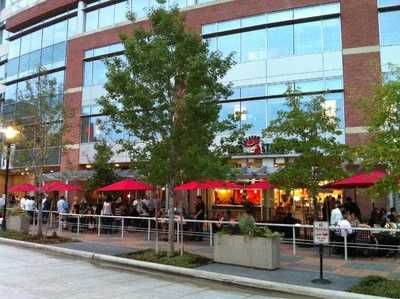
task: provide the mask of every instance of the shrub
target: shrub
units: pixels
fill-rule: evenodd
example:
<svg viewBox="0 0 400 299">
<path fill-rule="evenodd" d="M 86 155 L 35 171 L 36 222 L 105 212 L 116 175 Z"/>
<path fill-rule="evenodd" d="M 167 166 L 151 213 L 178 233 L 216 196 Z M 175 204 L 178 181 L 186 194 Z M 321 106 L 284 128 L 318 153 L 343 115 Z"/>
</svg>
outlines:
<svg viewBox="0 0 400 299">
<path fill-rule="evenodd" d="M 376 276 L 369 276 L 364 278 L 359 282 L 347 291 L 351 292 L 368 295 L 378 296 L 390 298 L 400 298 L 400 280 L 393 280 L 382 277 Z"/>
</svg>

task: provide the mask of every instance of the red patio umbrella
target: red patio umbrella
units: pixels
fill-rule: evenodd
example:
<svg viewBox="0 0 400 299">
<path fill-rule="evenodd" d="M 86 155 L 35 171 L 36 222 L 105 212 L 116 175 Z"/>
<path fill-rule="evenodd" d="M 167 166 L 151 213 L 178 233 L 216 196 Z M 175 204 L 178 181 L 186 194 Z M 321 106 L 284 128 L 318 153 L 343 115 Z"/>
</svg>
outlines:
<svg viewBox="0 0 400 299">
<path fill-rule="evenodd" d="M 63 191 L 80 191 L 81 189 L 79 186 L 67 184 L 57 181 L 54 182 L 45 184 L 41 189 L 44 192 Z"/>
<path fill-rule="evenodd" d="M 203 183 L 196 181 L 192 181 L 181 185 L 178 185 L 176 188 L 175 186 L 175 190 L 180 191 L 185 190 L 189 190 L 204 189 L 204 183 Z"/>
<path fill-rule="evenodd" d="M 218 181 L 207 181 L 203 183 L 203 189 L 243 189 L 243 186 L 232 182 Z"/>
<path fill-rule="evenodd" d="M 131 179 L 125 179 L 120 181 L 100 188 L 95 191 L 102 192 L 123 191 L 128 191 L 147 190 L 152 190 L 153 186 L 150 185 L 140 181 L 138 181 Z"/>
<path fill-rule="evenodd" d="M 380 180 L 385 176 L 385 173 L 380 171 L 374 171 L 370 172 L 363 172 L 345 179 L 339 180 L 333 183 L 328 184 L 324 186 L 324 188 L 339 189 L 344 189 L 349 188 L 347 189 L 358 188 L 369 188 Z"/>
<path fill-rule="evenodd" d="M 253 184 L 250 184 L 246 185 L 245 189 L 251 190 L 254 189 L 259 189 L 266 190 L 274 188 L 274 186 L 267 180 L 262 180 L 264 181 L 260 181 Z"/>
<path fill-rule="evenodd" d="M 22 184 L 16 185 L 12 187 L 7 191 L 11 192 L 37 192 L 39 189 L 33 185 L 28 183 L 24 184 Z"/>
</svg>

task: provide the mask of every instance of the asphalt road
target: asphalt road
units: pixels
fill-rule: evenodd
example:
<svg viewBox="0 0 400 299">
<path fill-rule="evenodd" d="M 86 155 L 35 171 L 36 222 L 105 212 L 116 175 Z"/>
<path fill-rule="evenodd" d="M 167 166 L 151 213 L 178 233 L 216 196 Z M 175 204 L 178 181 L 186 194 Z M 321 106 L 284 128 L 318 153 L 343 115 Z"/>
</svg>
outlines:
<svg viewBox="0 0 400 299">
<path fill-rule="evenodd" d="M 36 251 L 4 245 L 0 245 L 0 299 L 36 299 L 91 298 L 161 298 L 165 299 L 174 298 L 210 298 L 214 299 L 259 298 L 302 298 L 300 297 L 290 297 L 275 293 L 269 293 L 231 286 L 209 283 L 202 280 L 196 280 L 162 274 L 157 274 L 93 263 L 87 261 L 60 256 L 46 254 Z"/>
</svg>

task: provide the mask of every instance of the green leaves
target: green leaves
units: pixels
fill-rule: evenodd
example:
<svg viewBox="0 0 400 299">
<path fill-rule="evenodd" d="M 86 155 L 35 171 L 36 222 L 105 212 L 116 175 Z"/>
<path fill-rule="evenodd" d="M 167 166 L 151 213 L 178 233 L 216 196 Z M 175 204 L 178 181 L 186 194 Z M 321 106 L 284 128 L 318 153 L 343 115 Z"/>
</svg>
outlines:
<svg viewBox="0 0 400 299">
<path fill-rule="evenodd" d="M 327 180 L 333 180 L 341 177 L 345 174 L 342 165 L 346 151 L 346 146 L 338 142 L 336 138 L 341 134 L 339 127 L 339 119 L 334 116 L 333 112 L 326 109 L 325 100 L 323 96 L 318 96 L 306 101 L 294 91 L 289 90 L 287 94 L 287 110 L 278 112 L 278 118 L 271 122 L 270 126 L 264 132 L 265 137 L 273 139 L 273 146 L 275 150 L 294 155 L 293 159 L 282 168 L 275 173 L 271 175 L 271 182 L 289 190 L 301 187 L 307 188 L 314 193 L 318 189 L 320 182 Z"/>
<path fill-rule="evenodd" d="M 219 53 L 209 53 L 207 46 L 197 32 L 191 32 L 185 25 L 185 16 L 176 9 L 169 11 L 158 9 L 151 12 L 149 18 L 151 26 L 147 31 L 135 25 L 133 36 L 121 36 L 125 47 L 126 62 L 119 58 L 107 61 L 108 68 L 106 89 L 108 94 L 99 100 L 105 114 L 109 115 L 114 125 L 123 127 L 130 137 L 119 142 L 130 155 L 133 167 L 139 170 L 153 184 L 164 185 L 168 183 L 172 185 L 188 180 L 207 178 L 223 178 L 229 173 L 228 155 L 239 135 L 234 127 L 234 122 L 228 121 L 223 122 L 219 120 L 220 100 L 228 97 L 231 92 L 230 87 L 222 84 L 221 80 L 233 63 L 232 58 L 222 59 Z M 231 138 L 217 139 L 220 134 L 226 134 Z"/>
</svg>

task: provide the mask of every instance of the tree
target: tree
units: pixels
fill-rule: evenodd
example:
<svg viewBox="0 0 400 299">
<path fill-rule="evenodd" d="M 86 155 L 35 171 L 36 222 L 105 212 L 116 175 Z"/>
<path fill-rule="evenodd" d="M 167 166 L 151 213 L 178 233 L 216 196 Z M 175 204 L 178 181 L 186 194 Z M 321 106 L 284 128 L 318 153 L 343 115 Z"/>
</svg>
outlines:
<svg viewBox="0 0 400 299">
<path fill-rule="evenodd" d="M 372 187 L 371 190 L 374 197 L 391 192 L 399 192 L 400 162 L 400 117 L 399 113 L 400 103 L 400 73 L 398 69 L 393 69 L 393 80 L 383 80 L 377 84 L 371 97 L 363 99 L 361 102 L 365 118 L 365 123 L 368 128 L 368 142 L 357 148 L 357 155 L 361 158 L 362 164 L 366 169 L 382 168 L 386 170 L 386 176 Z"/>
<path fill-rule="evenodd" d="M 21 167 L 29 167 L 34 179 L 34 184 L 39 187 L 43 185 L 43 175 L 46 171 L 49 165 L 57 164 L 66 141 L 62 139 L 66 131 L 64 124 L 64 118 L 72 115 L 73 111 L 65 112 L 63 101 L 63 90 L 61 82 L 57 82 L 56 78 L 52 78 L 42 69 L 38 69 L 38 75 L 36 78 L 26 82 L 26 89 L 19 92 L 15 116 L 15 124 L 19 127 L 20 137 L 16 146 L 16 150 L 14 166 Z M 42 211 L 40 193 L 36 193 L 39 211 L 38 220 L 38 235 L 42 237 L 42 220 L 41 222 Z"/>
<path fill-rule="evenodd" d="M 272 183 L 282 187 L 288 190 L 292 190 L 301 187 L 309 190 L 314 201 L 321 182 L 333 180 L 342 177 L 345 173 L 342 166 L 346 151 L 346 146 L 338 141 L 337 137 L 343 133 L 339 129 L 339 119 L 332 115 L 332 111 L 325 109 L 325 100 L 323 96 L 318 96 L 306 101 L 295 91 L 289 90 L 287 94 L 287 109 L 278 112 L 278 118 L 272 122 L 264 132 L 265 136 L 273 139 L 272 147 L 279 152 L 284 152 L 298 155 L 291 161 L 271 175 L 270 179 Z"/>
<path fill-rule="evenodd" d="M 118 58 L 108 61 L 107 83 L 104 85 L 108 95 L 98 100 L 105 114 L 109 115 L 114 129 L 122 127 L 128 136 L 118 142 L 129 153 L 134 167 L 153 184 L 167 187 L 170 202 L 169 219 L 169 240 L 168 255 L 174 254 L 174 225 L 173 221 L 174 189 L 176 185 L 189 180 L 209 178 L 225 178 L 231 169 L 229 162 L 229 152 L 235 149 L 235 141 L 240 135 L 233 122 L 229 120 L 219 121 L 220 99 L 226 99 L 231 93 L 230 87 L 220 82 L 233 63 L 232 56 L 222 59 L 220 53 L 210 53 L 207 45 L 197 33 L 185 28 L 185 18 L 176 7 L 169 11 L 162 9 L 153 10 L 149 15 L 150 27 L 147 31 L 135 25 L 132 36 L 122 35 L 121 39 L 125 47 L 126 60 Z M 216 138 L 225 132 L 225 137 Z"/>
<path fill-rule="evenodd" d="M 88 191 L 91 192 L 100 187 L 106 185 L 116 182 L 119 178 L 117 174 L 116 174 L 110 161 L 113 155 L 112 148 L 104 140 L 95 144 L 95 151 L 96 151 L 92 165 L 92 168 L 94 172 L 92 176 L 87 180 L 86 185 Z"/>
</svg>

